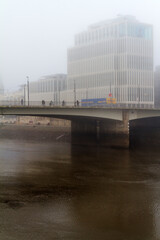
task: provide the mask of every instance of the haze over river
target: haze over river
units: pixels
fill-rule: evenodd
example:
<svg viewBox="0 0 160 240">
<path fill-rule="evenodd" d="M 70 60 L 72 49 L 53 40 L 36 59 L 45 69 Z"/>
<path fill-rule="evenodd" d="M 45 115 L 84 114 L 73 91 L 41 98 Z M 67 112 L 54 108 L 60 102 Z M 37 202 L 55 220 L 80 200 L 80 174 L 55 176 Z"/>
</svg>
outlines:
<svg viewBox="0 0 160 240">
<path fill-rule="evenodd" d="M 72 146 L 68 143 L 43 142 L 26 140 L 18 140 L 0 139 L 0 240 L 26 240 L 30 239 L 39 240 L 56 240 L 60 239 L 71 240 L 95 240 L 156 240 L 160 239 L 160 150 L 144 149 L 125 150 L 119 149 L 92 148 Z"/>
</svg>

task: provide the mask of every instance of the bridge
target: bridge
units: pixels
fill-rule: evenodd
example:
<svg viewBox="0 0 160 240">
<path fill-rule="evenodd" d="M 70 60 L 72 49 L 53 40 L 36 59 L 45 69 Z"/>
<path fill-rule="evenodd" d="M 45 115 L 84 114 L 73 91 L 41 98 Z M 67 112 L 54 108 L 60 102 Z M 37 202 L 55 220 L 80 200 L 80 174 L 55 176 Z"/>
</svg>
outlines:
<svg viewBox="0 0 160 240">
<path fill-rule="evenodd" d="M 132 121 L 143 119 L 143 125 L 146 119 L 152 119 L 160 116 L 160 109 L 130 109 L 98 107 L 87 107 L 57 106 L 0 106 L 0 115 L 8 115 L 27 116 L 31 116 L 50 117 L 55 118 L 66 119 L 71 121 L 71 129 L 72 143 L 79 144 L 91 144 L 98 143 L 107 146 L 120 147 L 129 148 L 129 143 L 130 125 Z"/>
</svg>

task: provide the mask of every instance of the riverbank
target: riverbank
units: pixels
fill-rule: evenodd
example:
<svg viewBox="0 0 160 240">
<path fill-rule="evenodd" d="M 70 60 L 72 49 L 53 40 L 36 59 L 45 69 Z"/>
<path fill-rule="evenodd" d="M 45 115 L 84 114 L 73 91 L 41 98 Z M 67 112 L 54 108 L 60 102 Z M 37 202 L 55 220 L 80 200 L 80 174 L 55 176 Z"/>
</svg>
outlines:
<svg viewBox="0 0 160 240">
<path fill-rule="evenodd" d="M 57 141 L 70 142 L 70 128 L 68 127 L 59 127 L 47 126 L 43 126 L 23 125 L 0 125 L 0 139 L 4 139 L 9 138 L 7 139 L 26 140 L 30 140 L 48 141 L 52 140 L 53 141 Z"/>
</svg>

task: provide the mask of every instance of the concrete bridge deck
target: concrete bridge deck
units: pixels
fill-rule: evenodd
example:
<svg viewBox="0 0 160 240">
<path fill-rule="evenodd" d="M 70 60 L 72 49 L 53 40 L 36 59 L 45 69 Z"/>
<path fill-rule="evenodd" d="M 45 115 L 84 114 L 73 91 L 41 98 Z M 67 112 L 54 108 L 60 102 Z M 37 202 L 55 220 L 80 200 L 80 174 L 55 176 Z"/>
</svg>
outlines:
<svg viewBox="0 0 160 240">
<path fill-rule="evenodd" d="M 72 143 L 77 144 L 92 144 L 97 143 L 101 145 L 116 147 L 120 147 L 129 148 L 129 138 L 130 130 L 129 126 L 131 121 L 135 121 L 140 119 L 144 119 L 143 125 L 145 123 L 145 119 L 152 119 L 160 116 L 160 109 L 130 109 L 98 107 L 72 107 L 66 106 L 62 107 L 50 106 L 52 107 L 46 106 L 0 106 L 0 115 L 6 115 L 29 116 L 33 116 L 50 117 L 71 120 L 71 127 Z"/>
<path fill-rule="evenodd" d="M 79 117 L 97 119 L 97 118 L 102 119 L 108 119 L 120 121 L 123 121 L 123 114 L 124 112 L 128 114 L 128 121 L 132 120 L 144 118 L 160 117 L 160 109 L 138 109 L 116 108 L 94 107 L 50 107 L 44 106 L 46 107 L 40 106 L 0 106 L 0 115 L 9 115 L 30 116 L 39 116 L 59 118 L 67 119 L 71 120 L 75 118 L 81 118 Z"/>
</svg>

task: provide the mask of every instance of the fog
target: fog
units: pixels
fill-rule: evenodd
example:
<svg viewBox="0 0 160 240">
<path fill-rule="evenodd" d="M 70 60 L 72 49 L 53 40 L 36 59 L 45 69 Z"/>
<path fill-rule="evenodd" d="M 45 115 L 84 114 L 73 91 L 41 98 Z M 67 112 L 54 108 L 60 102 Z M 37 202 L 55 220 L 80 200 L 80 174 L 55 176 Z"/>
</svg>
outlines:
<svg viewBox="0 0 160 240">
<path fill-rule="evenodd" d="M 134 15 L 139 21 L 149 23 L 154 26 L 154 66 L 160 64 L 160 53 L 159 49 L 160 41 L 160 30 L 159 26 L 160 20 L 160 13 L 159 15 L 160 4 L 159 0 L 103 0 L 1 0 L 0 3 L 0 59 L 0 78 L 3 82 L 6 90 L 11 90 L 16 88 L 20 85 L 26 83 L 26 76 L 29 76 L 31 82 L 44 75 L 60 73 L 67 73 L 67 48 L 73 46 L 74 42 L 74 35 L 77 33 L 87 29 L 88 25 L 101 21 L 114 18 L 119 14 Z"/>
</svg>

